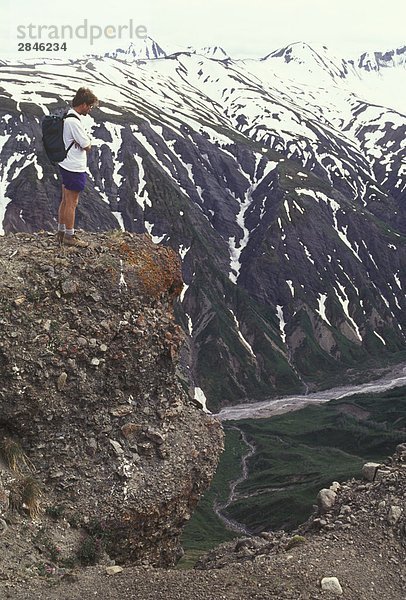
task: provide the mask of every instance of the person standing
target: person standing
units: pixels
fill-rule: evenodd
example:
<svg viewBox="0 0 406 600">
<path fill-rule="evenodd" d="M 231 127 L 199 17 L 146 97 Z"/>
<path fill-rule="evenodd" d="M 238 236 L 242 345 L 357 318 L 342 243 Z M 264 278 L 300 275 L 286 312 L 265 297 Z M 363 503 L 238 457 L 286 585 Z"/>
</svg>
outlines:
<svg viewBox="0 0 406 600">
<path fill-rule="evenodd" d="M 62 179 L 62 197 L 58 213 L 58 226 L 57 239 L 59 244 L 80 247 L 89 246 L 75 234 L 75 212 L 78 204 L 80 192 L 84 190 L 86 182 L 87 155 L 91 149 L 91 140 L 83 125 L 83 117 L 90 113 L 93 107 L 98 106 L 98 98 L 87 88 L 82 87 L 77 90 L 72 102 L 72 108 L 67 112 L 74 117 L 64 119 L 63 138 L 65 149 L 73 143 L 65 159 L 58 163 Z"/>
</svg>

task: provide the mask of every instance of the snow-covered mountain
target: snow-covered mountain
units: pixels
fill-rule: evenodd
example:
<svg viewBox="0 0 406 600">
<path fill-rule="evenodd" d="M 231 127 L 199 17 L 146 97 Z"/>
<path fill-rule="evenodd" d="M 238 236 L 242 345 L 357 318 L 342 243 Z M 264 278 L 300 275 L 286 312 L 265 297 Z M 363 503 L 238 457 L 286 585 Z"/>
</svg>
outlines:
<svg viewBox="0 0 406 600">
<path fill-rule="evenodd" d="M 220 46 L 207 46 L 196 52 L 199 54 L 201 54 L 209 58 L 215 59 L 218 60 L 224 60 L 230 58 L 226 51 Z"/>
<path fill-rule="evenodd" d="M 297 42 L 272 52 L 261 59 L 266 61 L 273 60 L 272 69 L 276 68 L 276 58 L 279 63 L 290 64 L 291 67 L 301 65 L 303 70 L 311 73 L 317 71 L 327 73 L 332 80 L 343 79 L 356 75 L 359 77 L 366 73 L 372 72 L 379 72 L 382 74 L 389 69 L 406 67 L 406 46 L 385 52 L 366 52 L 355 58 L 343 58 L 335 56 L 331 53 L 327 46 L 316 47 L 303 42 Z"/>
<path fill-rule="evenodd" d="M 382 71 L 396 67 L 406 68 L 406 46 L 403 47 L 385 52 L 373 52 L 375 53 L 367 52 L 362 54 L 356 64 L 357 67 L 366 71 Z"/>
<path fill-rule="evenodd" d="M 185 285 L 179 302 L 178 315 L 190 337 L 190 372 L 212 408 L 229 403 L 264 398 L 275 393 L 294 392 L 304 387 L 341 380 L 343 368 L 357 369 L 393 360 L 406 346 L 405 251 L 406 212 L 405 115 L 391 108 L 377 105 L 351 90 L 351 81 L 361 81 L 356 67 L 296 43 L 290 52 L 271 53 L 263 60 L 217 60 L 189 50 L 153 59 L 100 57 L 64 62 L 35 61 L 0 66 L 0 222 L 4 231 L 54 229 L 60 182 L 42 149 L 40 127 L 42 116 L 67 106 L 80 82 L 94 89 L 102 104 L 87 118 L 95 141 L 89 160 L 90 179 L 78 209 L 79 226 L 92 230 L 120 227 L 136 232 L 148 231 L 155 241 L 171 245 L 182 257 Z M 404 68 L 397 63 L 385 70 L 400 73 Z M 302 68 L 315 74 L 303 83 Z"/>
<path fill-rule="evenodd" d="M 326 46 L 314 47 L 302 42 L 297 42 L 286 47 L 272 52 L 259 61 L 244 61 L 250 70 L 266 78 L 277 74 L 285 80 L 291 80 L 306 87 L 311 86 L 324 90 L 332 88 L 335 97 L 338 87 L 348 93 L 352 92 L 368 102 L 382 104 L 406 113 L 406 47 L 390 50 L 385 52 L 365 53 L 357 57 L 348 58 L 336 57 Z"/>
<path fill-rule="evenodd" d="M 135 43 L 131 42 L 129 46 L 125 49 L 118 48 L 115 51 L 106 53 L 104 56 L 114 58 L 125 59 L 148 60 L 160 58 L 166 56 L 166 52 L 149 36 L 144 39 L 142 39 Z"/>
<path fill-rule="evenodd" d="M 273 72 L 278 71 L 285 65 L 289 65 L 289 74 L 291 78 L 295 74 L 303 77 L 306 73 L 306 79 L 311 74 L 317 76 L 322 82 L 326 77 L 335 82 L 339 79 L 343 79 L 348 75 L 349 71 L 347 63 L 344 59 L 339 59 L 331 55 L 326 45 L 316 49 L 303 42 L 297 42 L 286 47 L 275 51 L 265 56 L 262 60 L 271 63 L 269 66 Z"/>
<path fill-rule="evenodd" d="M 215 60 L 226 60 L 230 58 L 230 57 L 227 53 L 222 47 L 218 46 L 208 46 L 198 49 L 197 49 L 192 46 L 188 46 L 186 49 L 186 52 L 194 54 L 198 54 Z"/>
<path fill-rule="evenodd" d="M 258 76 L 261 81 L 268 80 L 277 85 L 276 77 L 282 78 L 285 83 L 289 81 L 302 86 L 317 88 L 323 93 L 333 86 L 336 97 L 338 88 L 342 88 L 347 95 L 352 92 L 369 103 L 375 103 L 393 108 L 406 114 L 406 46 L 387 51 L 367 52 L 355 57 L 337 57 L 325 46 L 311 46 L 305 42 L 295 42 L 283 48 L 277 49 L 258 59 L 234 60 L 235 64 L 242 64 L 250 73 Z M 155 41 L 149 37 L 136 43 L 132 43 L 126 48 L 119 48 L 112 52 L 106 53 L 107 57 L 117 58 L 130 62 L 134 60 L 151 60 L 171 55 L 176 56 L 183 54 L 196 54 L 220 61 L 233 59 L 221 46 L 208 46 L 199 49 L 189 46 L 183 50 L 178 48 L 176 52 L 163 50 Z M 342 103 L 338 107 L 341 114 Z M 322 99 L 321 106 L 325 106 Z"/>
</svg>

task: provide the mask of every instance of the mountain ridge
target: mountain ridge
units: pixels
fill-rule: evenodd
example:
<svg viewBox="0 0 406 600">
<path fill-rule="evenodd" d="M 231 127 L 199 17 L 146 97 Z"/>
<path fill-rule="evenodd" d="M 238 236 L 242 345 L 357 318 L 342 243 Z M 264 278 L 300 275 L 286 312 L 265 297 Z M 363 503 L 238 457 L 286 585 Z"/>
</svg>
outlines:
<svg viewBox="0 0 406 600">
<path fill-rule="evenodd" d="M 158 59 L 126 63 L 113 58 L 93 58 L 74 62 L 1 67 L 1 170 L 3 198 L 0 202 L 0 215 L 5 231 L 53 229 L 58 199 L 58 183 L 41 147 L 39 126 L 42 115 L 62 108 L 71 97 L 78 79 L 96 90 L 103 102 L 88 122 L 93 129 L 94 150 L 89 160 L 90 182 L 78 211 L 79 227 L 96 230 L 119 227 L 138 233 L 148 231 L 154 241 L 170 245 L 182 256 L 185 285 L 177 312 L 191 343 L 189 373 L 213 408 L 332 383 L 346 370 L 382 359 L 392 361 L 404 347 L 404 233 L 406 220 L 403 200 L 406 188 L 404 166 L 402 161 L 405 118 L 399 112 L 369 103 L 344 89 L 304 86 L 232 60 L 215 60 L 193 53 L 182 53 Z M 29 190 L 36 190 L 36 197 L 28 203 Z M 49 93 L 49 78 L 54 82 L 54 93 Z"/>
<path fill-rule="evenodd" d="M 340 54 L 340 59 L 355 66 L 367 68 L 367 69 L 394 66 L 404 66 L 405 62 L 406 45 L 372 51 L 371 50 L 348 54 Z M 329 46 L 324 44 L 316 44 L 302 40 L 298 40 L 285 46 L 281 46 L 269 52 L 263 56 L 258 56 L 257 60 L 265 61 L 268 57 L 277 56 L 283 56 L 286 51 L 290 53 L 295 49 L 301 47 L 303 51 L 315 53 L 331 53 Z M 114 52 L 128 52 L 129 54 L 138 47 L 138 49 L 147 48 L 151 46 L 160 48 L 163 55 L 168 56 L 183 51 L 178 49 L 174 53 L 172 50 L 168 51 L 163 50 L 158 42 L 149 36 L 144 39 L 136 42 L 131 42 L 127 48 L 117 48 Z M 208 57 L 212 54 L 217 52 L 233 60 L 246 60 L 243 58 L 236 59 L 226 52 L 222 46 L 214 44 L 199 48 L 203 55 L 206 51 Z M 189 45 L 184 48 L 184 52 L 199 52 L 199 49 Z M 144 57 L 153 59 L 158 57 L 152 53 Z M 370 63 L 367 67 L 367 63 L 371 60 L 375 62 L 375 68 Z M 112 53 L 106 53 L 105 56 L 112 56 Z M 335 50 L 334 55 L 339 54 Z"/>
</svg>

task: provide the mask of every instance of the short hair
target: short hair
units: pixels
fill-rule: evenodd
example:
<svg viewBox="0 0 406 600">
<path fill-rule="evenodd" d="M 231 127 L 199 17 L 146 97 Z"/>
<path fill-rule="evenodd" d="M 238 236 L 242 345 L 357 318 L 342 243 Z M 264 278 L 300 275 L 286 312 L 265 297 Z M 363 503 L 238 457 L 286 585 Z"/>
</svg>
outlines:
<svg viewBox="0 0 406 600">
<path fill-rule="evenodd" d="M 98 99 L 89 88 L 81 87 L 77 91 L 73 99 L 72 104 L 73 107 L 78 106 L 84 103 L 90 105 L 98 105 Z"/>
</svg>

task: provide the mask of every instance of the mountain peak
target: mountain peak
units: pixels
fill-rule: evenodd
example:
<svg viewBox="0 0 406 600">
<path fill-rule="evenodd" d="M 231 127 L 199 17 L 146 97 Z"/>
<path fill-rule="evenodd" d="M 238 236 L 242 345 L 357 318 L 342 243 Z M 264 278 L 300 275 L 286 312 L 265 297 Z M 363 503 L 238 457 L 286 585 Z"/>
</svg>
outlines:
<svg viewBox="0 0 406 600">
<path fill-rule="evenodd" d="M 290 68 L 293 66 L 297 67 L 296 75 L 305 74 L 307 79 L 310 74 L 318 79 L 332 79 L 333 81 L 345 78 L 348 72 L 348 69 L 344 60 L 335 56 L 330 53 L 328 47 L 323 45 L 310 46 L 307 42 L 299 41 L 270 53 L 261 59 L 261 61 L 272 61 L 272 66 L 278 70 L 278 67 L 284 69 L 288 63 Z"/>
<path fill-rule="evenodd" d="M 197 49 L 192 46 L 187 46 L 187 53 L 202 55 L 209 58 L 216 60 L 223 60 L 230 59 L 229 54 L 220 46 L 215 45 L 213 46 L 208 46 Z"/>
<path fill-rule="evenodd" d="M 199 54 L 203 54 L 209 58 L 220 60 L 229 59 L 230 57 L 221 46 L 207 46 L 198 51 Z"/>
<path fill-rule="evenodd" d="M 136 42 L 131 42 L 126 49 L 119 48 L 112 52 L 106 53 L 105 56 L 113 58 L 134 58 L 140 60 L 147 60 L 165 57 L 167 54 L 159 45 L 159 44 L 149 36 L 144 39 Z"/>
<path fill-rule="evenodd" d="M 284 58 L 287 63 L 293 60 L 297 62 L 302 63 L 319 54 L 325 54 L 328 50 L 327 46 L 322 46 L 315 48 L 306 42 L 300 41 L 291 43 L 287 46 L 274 51 L 265 56 L 260 60 L 266 60 L 270 58 Z"/>
</svg>

